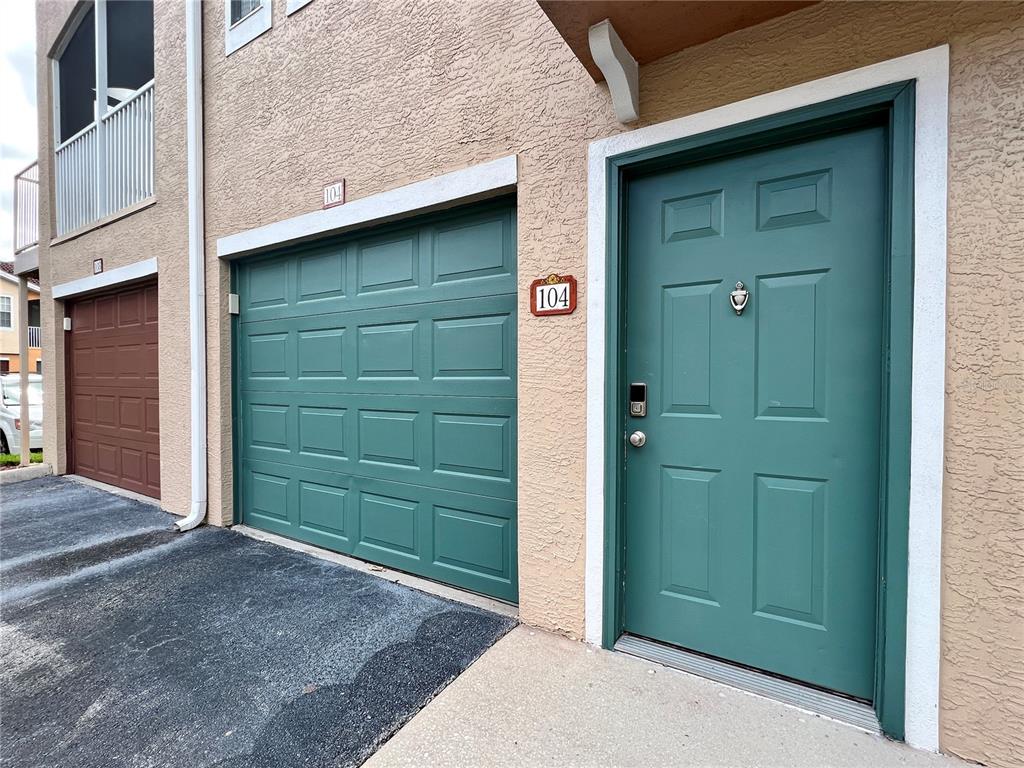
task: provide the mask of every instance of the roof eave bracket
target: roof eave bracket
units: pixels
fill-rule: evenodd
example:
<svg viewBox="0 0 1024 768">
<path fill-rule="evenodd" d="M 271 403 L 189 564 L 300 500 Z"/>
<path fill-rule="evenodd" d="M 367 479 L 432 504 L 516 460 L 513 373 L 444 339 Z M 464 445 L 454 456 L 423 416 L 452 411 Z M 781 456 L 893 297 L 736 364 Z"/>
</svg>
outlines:
<svg viewBox="0 0 1024 768">
<path fill-rule="evenodd" d="M 638 64 L 626 47 L 615 30 L 610 21 L 606 19 L 589 28 L 589 44 L 592 57 L 604 76 L 609 88 L 616 117 L 622 123 L 630 123 L 639 119 L 639 103 Z"/>
</svg>

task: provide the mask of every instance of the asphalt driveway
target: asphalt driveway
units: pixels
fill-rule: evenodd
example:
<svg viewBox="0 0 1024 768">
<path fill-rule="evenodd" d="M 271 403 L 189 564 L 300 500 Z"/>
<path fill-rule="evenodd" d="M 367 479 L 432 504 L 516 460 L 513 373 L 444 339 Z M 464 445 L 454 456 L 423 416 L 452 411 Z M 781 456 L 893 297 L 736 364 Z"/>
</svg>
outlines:
<svg viewBox="0 0 1024 768">
<path fill-rule="evenodd" d="M 170 530 L 173 518 L 152 506 L 57 477 L 2 487 L 0 512 L 0 766 L 84 766 L 356 766 L 514 625 L 511 619 L 394 584 L 354 570 L 220 529 L 205 527 L 182 535 Z"/>
</svg>

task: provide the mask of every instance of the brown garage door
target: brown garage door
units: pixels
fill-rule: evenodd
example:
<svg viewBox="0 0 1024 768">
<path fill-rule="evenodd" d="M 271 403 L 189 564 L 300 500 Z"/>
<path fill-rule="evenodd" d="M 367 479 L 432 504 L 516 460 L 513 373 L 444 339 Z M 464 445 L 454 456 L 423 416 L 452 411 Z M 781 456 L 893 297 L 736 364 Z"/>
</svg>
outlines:
<svg viewBox="0 0 1024 768">
<path fill-rule="evenodd" d="M 160 496 L 157 286 L 151 283 L 87 297 L 73 302 L 68 311 L 72 321 L 71 330 L 67 335 L 67 395 L 70 426 L 68 433 L 68 471 L 153 497 Z"/>
</svg>

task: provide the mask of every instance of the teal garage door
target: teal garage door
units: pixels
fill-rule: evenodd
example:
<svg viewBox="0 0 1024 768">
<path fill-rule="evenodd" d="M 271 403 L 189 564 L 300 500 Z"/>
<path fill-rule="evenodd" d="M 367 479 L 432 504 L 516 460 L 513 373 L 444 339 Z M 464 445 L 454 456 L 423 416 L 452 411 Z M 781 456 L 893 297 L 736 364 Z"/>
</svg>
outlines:
<svg viewBox="0 0 1024 768">
<path fill-rule="evenodd" d="M 241 302 L 236 347 L 236 409 L 237 493 L 241 521 L 254 527 L 509 601 L 517 600 L 516 531 L 516 302 L 514 206 L 506 202 L 473 207 L 262 256 L 239 263 L 234 277 Z"/>
</svg>

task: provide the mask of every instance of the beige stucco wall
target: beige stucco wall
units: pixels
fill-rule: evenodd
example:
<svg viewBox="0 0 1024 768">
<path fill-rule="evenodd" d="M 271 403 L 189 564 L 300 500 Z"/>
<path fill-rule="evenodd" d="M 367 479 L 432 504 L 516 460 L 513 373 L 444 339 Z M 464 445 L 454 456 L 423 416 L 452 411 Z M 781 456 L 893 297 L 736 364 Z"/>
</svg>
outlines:
<svg viewBox="0 0 1024 768">
<path fill-rule="evenodd" d="M 317 0 L 288 18 L 282 0 L 274 0 L 274 29 L 229 57 L 224 56 L 223 4 L 204 3 L 209 366 L 210 523 L 230 522 L 232 499 L 230 331 L 226 309 L 229 270 L 214 257 L 216 238 L 319 208 L 322 184 L 345 176 L 350 200 L 514 152 L 518 157 L 519 276 L 521 285 L 553 271 L 574 273 L 581 282 L 580 309 L 568 317 L 538 319 L 529 315 L 525 290 L 519 306 L 519 488 L 521 613 L 524 621 L 578 638 L 583 630 L 586 260 L 586 145 L 618 131 L 605 86 L 594 84 L 533 0 L 405 3 L 395 12 L 397 0 Z M 950 206 L 941 742 L 944 749 L 992 765 L 1024 764 L 1024 353 L 1024 129 L 1024 5 L 992 4 L 877 4 L 820 5 L 657 61 L 641 69 L 641 125 L 658 122 L 939 44 L 951 43 Z M 61 304 L 51 300 L 49 286 L 91 274 L 92 258 L 103 256 L 107 270 L 156 255 L 160 264 L 161 475 L 164 508 L 183 514 L 188 502 L 189 389 L 184 110 L 184 10 L 179 2 L 156 2 L 156 205 L 79 237 L 50 247 L 52 212 L 47 195 L 41 197 L 40 262 L 47 404 L 63 403 Z M 45 58 L 73 4 L 64 0 L 38 5 L 40 168 L 44 191 L 52 178 L 49 70 Z M 47 407 L 45 449 L 64 470 L 64 410 Z"/>
<path fill-rule="evenodd" d="M 105 272 L 156 256 L 159 270 L 158 309 L 160 327 L 159 348 L 161 475 L 161 505 L 169 511 L 184 515 L 189 503 L 189 373 L 185 135 L 184 107 L 185 103 L 184 4 L 175 2 L 155 2 L 155 205 L 59 244 L 50 244 L 55 232 L 52 201 L 53 160 L 52 91 L 48 55 L 71 13 L 75 2 L 53 0 L 37 4 L 37 78 L 39 107 L 40 221 L 39 269 L 42 290 L 41 313 L 44 361 L 52 361 L 44 365 L 44 453 L 60 473 L 66 471 L 66 429 L 65 416 L 63 303 L 52 301 L 52 286 L 92 275 L 93 258 L 103 258 Z"/>
<path fill-rule="evenodd" d="M 947 42 L 952 49 L 950 190 L 949 343 L 945 499 L 941 741 L 944 749 L 997 766 L 1021 763 L 1024 752 L 1024 468 L 1024 367 L 1021 279 L 1024 274 L 1024 6 L 995 4 L 821 5 L 657 61 L 641 70 L 641 124 L 658 122 Z M 273 30 L 228 58 L 224 56 L 221 6 L 206 5 L 207 235 L 210 255 L 219 237 L 319 208 L 322 184 L 345 176 L 350 200 L 506 154 L 518 154 L 519 275 L 521 285 L 555 270 L 586 278 L 586 145 L 617 130 L 605 86 L 594 84 L 533 1 L 405 4 L 316 0 L 290 18 L 276 1 Z M 585 379 L 585 295 L 571 317 L 539 319 L 530 316 L 523 290 L 519 310 L 519 489 L 521 613 L 525 621 L 579 638 L 583 628 Z M 231 481 L 229 332 L 224 306 L 229 270 L 210 257 L 211 514 L 230 515 Z"/>
</svg>

